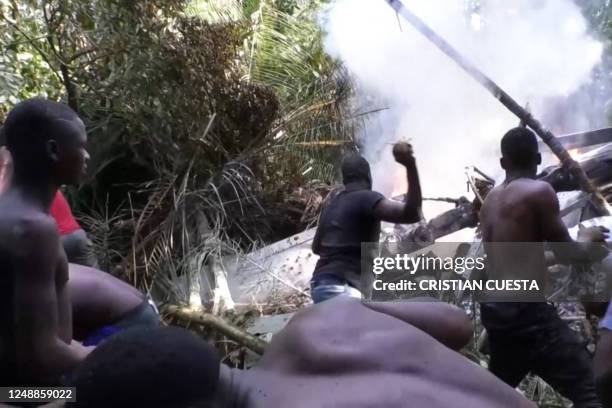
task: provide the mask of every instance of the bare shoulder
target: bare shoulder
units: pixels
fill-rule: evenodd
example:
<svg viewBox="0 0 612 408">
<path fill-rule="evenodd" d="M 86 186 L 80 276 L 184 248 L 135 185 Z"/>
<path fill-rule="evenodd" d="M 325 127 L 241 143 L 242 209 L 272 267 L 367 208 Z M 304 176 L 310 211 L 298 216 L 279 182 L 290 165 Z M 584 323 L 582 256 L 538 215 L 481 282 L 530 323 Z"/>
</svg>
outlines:
<svg viewBox="0 0 612 408">
<path fill-rule="evenodd" d="M 497 201 L 499 197 L 502 192 L 501 186 L 497 186 L 490 190 L 483 201 L 479 214 L 480 214 L 481 219 L 486 217 L 488 215 L 490 207 Z"/>
<path fill-rule="evenodd" d="M 544 181 L 538 180 L 532 180 L 528 179 L 523 182 L 523 185 L 527 186 L 526 190 L 531 191 L 535 193 L 537 192 L 547 194 L 555 194 L 553 187 L 548 183 Z"/>
<path fill-rule="evenodd" d="M 34 212 L 25 212 L 21 213 L 0 215 L 0 226 L 3 231 L 8 231 L 16 237 L 26 236 L 30 238 L 41 236 L 45 237 L 58 235 L 57 226 L 53 218 L 46 214 Z"/>
<path fill-rule="evenodd" d="M 483 202 L 483 209 L 489 205 L 490 205 L 490 203 L 495 201 L 503 194 L 505 190 L 503 186 L 499 185 L 491 189 L 487 194 Z"/>
<path fill-rule="evenodd" d="M 401 345 L 424 349 L 430 346 L 430 337 L 409 323 L 407 316 L 413 317 L 417 311 L 411 310 L 419 305 L 407 304 L 399 311 L 390 312 L 386 310 L 380 311 L 363 305 L 359 300 L 339 296 L 320 304 L 312 305 L 297 313 L 286 326 L 273 340 L 271 346 L 275 349 L 284 349 L 293 356 L 298 366 L 306 362 L 326 360 L 330 366 L 339 359 L 355 354 L 356 361 L 360 361 L 364 364 L 374 361 L 380 362 L 388 360 L 388 350 Z M 368 360 L 356 355 L 368 354 Z"/>
<path fill-rule="evenodd" d="M 524 183 L 524 192 L 526 197 L 540 204 L 547 206 L 555 205 L 555 202 L 558 206 L 558 199 L 555 191 L 552 186 L 548 183 L 543 181 L 535 180 L 529 180 Z"/>
<path fill-rule="evenodd" d="M 59 242 L 59 235 L 57 230 L 57 226 L 53 218 L 46 214 L 40 212 L 24 210 L 20 211 L 1 211 L 0 220 L 0 236 L 6 244 L 5 249 L 11 251 L 14 256 L 21 254 L 27 254 L 33 249 L 38 251 L 42 250 L 41 246 L 46 247 L 54 243 Z"/>
<path fill-rule="evenodd" d="M 336 346 L 339 338 L 350 339 L 353 346 L 361 346 L 363 350 L 375 350 L 371 353 L 386 353 L 389 349 L 381 346 L 386 343 L 405 344 L 427 343 L 427 346 L 431 345 L 431 335 L 442 330 L 460 334 L 462 338 L 472 333 L 471 323 L 463 310 L 443 302 L 429 301 L 421 301 L 394 303 L 385 303 L 375 302 L 364 304 L 360 300 L 339 296 L 325 302 L 307 307 L 296 314 L 289 322 L 279 338 L 291 345 L 292 349 L 298 348 L 306 350 L 320 350 L 327 346 Z M 374 337 L 376 342 L 369 343 Z"/>
<path fill-rule="evenodd" d="M 519 179 L 507 186 L 498 186 L 491 190 L 488 194 L 483 207 L 489 202 L 494 201 L 499 198 L 505 200 L 509 197 L 513 198 L 517 198 L 521 200 L 543 200 L 545 201 L 556 200 L 556 193 L 550 184 L 544 181 L 528 179 Z"/>
</svg>

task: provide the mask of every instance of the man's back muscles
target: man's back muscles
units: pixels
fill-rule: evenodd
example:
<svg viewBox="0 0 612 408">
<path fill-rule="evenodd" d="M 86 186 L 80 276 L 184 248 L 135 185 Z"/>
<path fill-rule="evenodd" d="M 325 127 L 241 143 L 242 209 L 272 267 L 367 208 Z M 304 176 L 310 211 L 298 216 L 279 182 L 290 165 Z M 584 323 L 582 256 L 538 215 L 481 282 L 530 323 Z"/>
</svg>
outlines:
<svg viewBox="0 0 612 408">
<path fill-rule="evenodd" d="M 548 207 L 548 211 L 554 213 L 556 204 L 556 213 L 558 217 L 558 202 L 555 193 L 548 184 L 530 179 L 520 179 L 497 187 L 489 193 L 484 203 L 480 214 L 484 240 L 488 242 L 541 242 L 544 238 L 540 218 Z"/>
<path fill-rule="evenodd" d="M 2 375 L 12 377 L 12 383 L 20 383 L 25 385 L 44 384 L 52 384 L 58 382 L 62 375 L 73 367 L 78 360 L 75 353 L 69 349 L 72 335 L 71 330 L 70 307 L 65 286 L 68 279 L 67 264 L 61 265 L 59 238 L 56 225 L 50 217 L 26 205 L 13 197 L 3 197 L 0 203 L 0 260 L 2 268 L 2 298 L 0 327 L 4 346 L 3 362 L 8 363 L 10 372 Z"/>
</svg>

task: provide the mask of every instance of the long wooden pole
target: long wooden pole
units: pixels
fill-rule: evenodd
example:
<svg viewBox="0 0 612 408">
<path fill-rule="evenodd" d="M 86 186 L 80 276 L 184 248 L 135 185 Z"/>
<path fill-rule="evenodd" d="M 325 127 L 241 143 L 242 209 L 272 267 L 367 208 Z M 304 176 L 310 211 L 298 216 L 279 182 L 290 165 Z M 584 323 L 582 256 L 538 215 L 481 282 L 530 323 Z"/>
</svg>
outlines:
<svg viewBox="0 0 612 408">
<path fill-rule="evenodd" d="M 597 188 L 589 179 L 579 163 L 572 159 L 567 151 L 556 138 L 553 133 L 548 130 L 525 109 L 517 103 L 514 99 L 492 80 L 461 55 L 445 40 L 435 32 L 418 17 L 405 7 L 400 0 L 386 0 L 389 5 L 400 15 L 406 19 L 412 26 L 461 67 L 471 76 L 488 90 L 507 108 L 536 133 L 559 159 L 562 165 L 567 168 L 579 183 L 582 190 L 592 194 L 594 203 L 603 216 L 609 214 L 605 200 Z"/>
</svg>

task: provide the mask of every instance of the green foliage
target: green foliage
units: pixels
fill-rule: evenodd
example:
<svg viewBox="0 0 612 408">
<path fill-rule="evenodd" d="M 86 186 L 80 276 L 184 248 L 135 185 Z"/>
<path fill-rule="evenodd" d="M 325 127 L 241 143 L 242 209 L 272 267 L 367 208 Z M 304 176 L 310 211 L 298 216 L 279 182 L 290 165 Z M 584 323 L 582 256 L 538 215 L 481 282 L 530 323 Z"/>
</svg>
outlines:
<svg viewBox="0 0 612 408">
<path fill-rule="evenodd" d="M 133 282 L 148 288 L 158 277 L 174 275 L 187 268 L 184 257 L 203 260 L 206 252 L 234 239 L 247 246 L 263 237 L 280 239 L 264 232 L 279 223 L 265 219 L 270 211 L 283 220 L 283 199 L 294 188 L 317 180 L 332 181 L 335 155 L 352 142 L 352 122 L 343 107 L 350 91 L 346 78 L 322 48 L 321 36 L 315 20 L 320 1 L 206 1 L 158 0 L 143 2 L 116 0 L 69 0 L 21 1 L 0 0 L 0 45 L 6 51 L 0 58 L 0 107 L 5 112 L 20 99 L 45 94 L 54 99 L 61 98 L 80 114 L 88 126 L 93 174 L 77 196 L 71 196 L 104 255 L 107 270 L 120 262 L 124 274 Z M 178 262 L 172 266 L 168 259 L 170 255 Z"/>
<path fill-rule="evenodd" d="M 334 165 L 339 152 L 347 148 L 352 148 L 354 129 L 357 123 L 346 108 L 351 89 L 348 78 L 337 62 L 330 58 L 323 49 L 322 34 L 317 21 L 321 6 L 327 2 L 318 0 L 301 1 L 257 0 L 238 1 L 226 0 L 191 1 L 188 11 L 205 19 L 216 21 L 243 21 L 248 29 L 241 55 L 246 80 L 273 89 L 280 99 L 280 115 L 271 131 L 274 137 L 270 145 L 264 146 L 266 159 L 262 164 L 265 168 L 264 183 L 269 191 L 285 191 L 287 187 L 321 180 L 329 183 L 334 177 Z"/>
<path fill-rule="evenodd" d="M 61 82 L 57 71 L 47 57 L 49 50 L 48 44 L 44 36 L 43 12 L 35 6 L 36 2 L 20 2 L 1 0 L 0 5 L 0 65 L 0 122 L 11 107 L 20 100 L 38 96 L 58 98 L 61 93 Z"/>
<path fill-rule="evenodd" d="M 261 1 L 257 2 L 259 7 L 248 16 L 252 22 L 253 32 L 247 44 L 248 74 L 252 81 L 272 87 L 277 93 L 281 101 L 281 119 L 274 130 L 276 147 L 270 153 L 276 162 L 282 159 L 286 166 L 271 168 L 269 178 L 272 182 L 286 180 L 291 176 L 306 175 L 290 181 L 298 185 L 310 180 L 332 181 L 334 167 L 339 151 L 352 147 L 355 123 L 346 107 L 346 102 L 349 98 L 351 89 L 348 78 L 337 62 L 330 58 L 324 51 L 321 31 L 317 23 L 318 14 L 324 1 L 289 2 L 285 1 Z"/>
<path fill-rule="evenodd" d="M 605 38 L 609 39 L 612 38 L 612 8 L 609 0 L 576 0 L 576 2 L 582 9 L 585 16 L 589 21 L 591 30 Z"/>
</svg>

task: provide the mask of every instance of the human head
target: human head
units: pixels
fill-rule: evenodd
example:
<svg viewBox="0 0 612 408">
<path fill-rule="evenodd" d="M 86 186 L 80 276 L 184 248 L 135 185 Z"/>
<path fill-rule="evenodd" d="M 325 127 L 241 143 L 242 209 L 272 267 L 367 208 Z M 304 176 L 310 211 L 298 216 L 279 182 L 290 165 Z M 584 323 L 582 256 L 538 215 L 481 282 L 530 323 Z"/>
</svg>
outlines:
<svg viewBox="0 0 612 408">
<path fill-rule="evenodd" d="M 31 182 L 50 182 L 59 185 L 80 183 L 85 174 L 87 161 L 89 156 L 86 150 L 87 137 L 84 124 L 75 112 L 66 105 L 48 100 L 37 98 L 18 103 L 8 114 L 2 128 L 2 136 L 13 159 L 16 180 Z"/>
<path fill-rule="evenodd" d="M 358 154 L 354 153 L 345 156 L 342 162 L 341 169 L 343 180 L 343 184 L 358 183 L 366 183 L 370 190 L 372 186 L 372 179 L 369 164 L 365 158 Z"/>
<path fill-rule="evenodd" d="M 507 171 L 527 171 L 536 174 L 538 165 L 541 164 L 541 156 L 538 150 L 537 140 L 535 134 L 530 130 L 524 127 L 518 127 L 510 130 L 502 137 L 501 144 L 502 157 L 500 160 L 501 167 Z"/>
<path fill-rule="evenodd" d="M 77 390 L 77 401 L 66 406 L 78 408 L 117 408 L 148 407 L 199 408 L 220 407 L 217 403 L 219 387 L 220 359 L 215 349 L 186 329 L 161 327 L 159 328 L 133 328 L 117 334 L 100 344 L 83 362 L 75 371 L 73 383 Z"/>
</svg>

